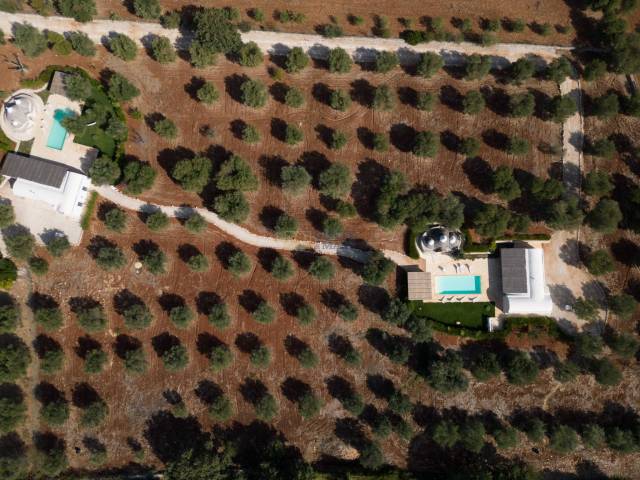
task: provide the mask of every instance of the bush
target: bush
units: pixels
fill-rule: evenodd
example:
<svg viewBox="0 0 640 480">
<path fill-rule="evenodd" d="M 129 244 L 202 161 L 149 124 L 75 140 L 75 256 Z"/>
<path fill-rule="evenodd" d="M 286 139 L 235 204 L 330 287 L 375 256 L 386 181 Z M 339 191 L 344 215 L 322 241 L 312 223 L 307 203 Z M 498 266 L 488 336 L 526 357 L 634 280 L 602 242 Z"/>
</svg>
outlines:
<svg viewBox="0 0 640 480">
<path fill-rule="evenodd" d="M 602 352 L 603 342 L 600 336 L 593 335 L 587 332 L 584 332 L 577 335 L 574 340 L 574 347 L 578 356 L 586 358 L 593 358 Z"/>
<path fill-rule="evenodd" d="M 547 112 L 551 120 L 557 123 L 563 123 L 566 119 L 575 114 L 577 110 L 577 106 L 575 102 L 571 97 L 558 95 L 552 98 L 547 107 Z"/>
<path fill-rule="evenodd" d="M 588 81 L 592 81 L 597 80 L 603 77 L 607 72 L 607 63 L 600 59 L 591 59 L 585 66 L 583 72 L 583 76 L 584 80 Z"/>
<path fill-rule="evenodd" d="M 257 367 L 264 368 L 270 364 L 271 358 L 271 353 L 268 347 L 261 345 L 251 351 L 250 356 L 250 360 L 251 364 Z"/>
<path fill-rule="evenodd" d="M 0 306 L 0 333 L 6 333 L 13 332 L 19 324 L 20 314 L 19 307 L 13 303 L 12 304 Z"/>
<path fill-rule="evenodd" d="M 253 108 L 261 108 L 266 104 L 268 97 L 266 86 L 262 82 L 258 80 L 246 79 L 242 84 L 240 88 L 241 90 L 241 100 L 243 104 Z"/>
<path fill-rule="evenodd" d="M 139 347 L 126 351 L 124 355 L 124 367 L 126 372 L 134 375 L 144 373 L 147 369 L 147 362 L 143 348 Z"/>
<path fill-rule="evenodd" d="M 636 338 L 630 334 L 622 333 L 617 334 L 613 333 L 608 337 L 607 342 L 612 351 L 622 358 L 627 359 L 633 358 L 638 351 L 640 344 Z"/>
<path fill-rule="evenodd" d="M 135 303 L 124 310 L 122 314 L 124 321 L 126 327 L 135 330 L 141 330 L 149 326 L 153 320 L 152 314 L 146 305 L 141 303 Z"/>
<path fill-rule="evenodd" d="M 84 428 L 93 428 L 101 425 L 108 415 L 108 408 L 105 402 L 101 399 L 97 399 L 85 407 L 84 408 L 80 416 L 80 426 Z"/>
<path fill-rule="evenodd" d="M 125 211 L 117 206 L 114 206 L 105 213 L 104 218 L 104 222 L 106 227 L 111 230 L 118 232 L 122 232 L 126 227 L 127 219 L 127 215 Z"/>
<path fill-rule="evenodd" d="M 16 386 L 12 387 L 8 385 L 3 385 L 4 389 L 0 394 L 0 432 L 6 433 L 14 429 L 25 421 L 27 407 L 24 402 L 23 395 L 20 389 Z"/>
<path fill-rule="evenodd" d="M 342 224 L 339 219 L 334 217 L 326 216 L 322 221 L 322 232 L 329 238 L 334 239 L 340 236 L 344 232 L 344 228 Z"/>
<path fill-rule="evenodd" d="M 437 359 L 432 363 L 431 368 L 427 376 L 427 380 L 430 386 L 436 390 L 447 394 L 452 393 L 465 391 L 468 387 L 468 380 L 462 369 L 463 363 L 460 354 L 451 350 L 447 350 L 442 358 Z"/>
<path fill-rule="evenodd" d="M 281 255 L 278 255 L 274 260 L 271 266 L 270 272 L 277 280 L 281 281 L 285 281 L 294 275 L 294 271 L 292 263 Z"/>
<path fill-rule="evenodd" d="M 242 128 L 242 132 L 241 137 L 244 142 L 249 144 L 253 144 L 258 143 L 261 139 L 260 131 L 254 126 L 246 124 Z"/>
<path fill-rule="evenodd" d="M 341 37 L 344 33 L 342 28 L 338 25 L 334 23 L 329 23 L 331 24 L 326 24 L 321 27 L 321 33 L 324 37 L 328 38 L 332 38 Z"/>
<path fill-rule="evenodd" d="M 436 136 L 432 132 L 426 131 L 416 133 L 414 140 L 414 144 L 412 150 L 413 154 L 422 158 L 431 158 L 435 156 L 439 149 L 439 142 Z"/>
<path fill-rule="evenodd" d="M 84 372 L 90 374 L 94 374 L 102 372 L 104 365 L 107 360 L 107 354 L 103 350 L 99 349 L 93 349 L 85 353 L 84 362 Z"/>
<path fill-rule="evenodd" d="M 264 421 L 270 421 L 274 418 L 277 413 L 278 409 L 277 403 L 274 397 L 270 393 L 265 393 L 261 398 L 257 400 L 254 404 L 255 413 L 257 418 Z"/>
<path fill-rule="evenodd" d="M 42 54 L 47 48 L 47 41 L 45 35 L 28 23 L 14 24 L 14 44 L 28 57 L 36 57 Z"/>
<path fill-rule="evenodd" d="M 329 147 L 334 150 L 338 150 L 342 148 L 347 144 L 348 140 L 347 134 L 341 131 L 337 130 L 333 130 L 331 136 L 329 143 Z"/>
<path fill-rule="evenodd" d="M 63 398 L 59 398 L 46 403 L 41 407 L 40 414 L 41 419 L 49 426 L 61 426 L 69 419 L 69 406 L 67 401 Z"/>
<path fill-rule="evenodd" d="M 58 372 L 62 367 L 64 360 L 64 352 L 59 345 L 54 348 L 51 348 L 45 351 L 40 359 L 40 368 L 43 373 L 48 374 L 52 374 Z"/>
<path fill-rule="evenodd" d="M 507 142 L 506 149 L 507 153 L 512 155 L 521 156 L 526 154 L 530 152 L 531 147 L 529 142 L 525 139 L 520 137 L 510 137 Z"/>
<path fill-rule="evenodd" d="M 627 320 L 631 318 L 635 312 L 637 304 L 636 300 L 633 296 L 628 294 L 623 293 L 618 295 L 612 296 L 609 299 L 609 307 L 612 313 L 613 313 L 622 319 Z"/>
<path fill-rule="evenodd" d="M 295 87 L 288 87 L 284 99 L 284 103 L 288 106 L 294 108 L 298 108 L 302 106 L 305 101 L 303 93 Z"/>
<path fill-rule="evenodd" d="M 177 56 L 176 52 L 169 38 L 162 36 L 154 36 L 151 42 L 151 54 L 152 58 L 162 64 L 168 64 L 173 62 L 176 60 Z"/>
<path fill-rule="evenodd" d="M 295 165 L 293 166 L 286 166 L 281 171 L 281 179 L 282 187 L 287 193 L 295 195 L 302 193 L 308 187 L 311 182 L 311 176 L 303 166 L 299 165 Z"/>
<path fill-rule="evenodd" d="M 275 318 L 275 310 L 265 301 L 261 301 L 255 309 L 253 310 L 252 315 L 255 321 L 262 324 L 269 324 L 273 322 Z"/>
<path fill-rule="evenodd" d="M 255 42 L 250 42 L 243 44 L 240 48 L 238 52 L 238 61 L 242 66 L 249 67 L 256 67 L 263 63 L 263 53 Z"/>
<path fill-rule="evenodd" d="M 483 351 L 472 363 L 470 370 L 473 376 L 479 381 L 484 382 L 500 375 L 500 366 L 496 356 L 493 352 Z"/>
<path fill-rule="evenodd" d="M 178 133 L 177 127 L 173 121 L 167 118 L 163 118 L 154 122 L 152 127 L 153 131 L 161 137 L 167 139 L 174 139 L 177 137 Z"/>
<path fill-rule="evenodd" d="M 192 214 L 185 220 L 184 225 L 187 230 L 192 233 L 200 233 L 206 229 L 207 223 L 203 216 L 196 212 Z"/>
<path fill-rule="evenodd" d="M 586 175 L 586 176 L 582 186 L 584 191 L 587 195 L 600 196 L 608 195 L 612 191 L 614 187 L 611 181 L 611 176 L 605 171 L 593 170 Z"/>
<path fill-rule="evenodd" d="M 0 382 L 12 382 L 24 376 L 31 359 L 28 347 L 19 338 L 12 335 L 2 334 L 2 342 L 0 346 Z"/>
<path fill-rule="evenodd" d="M 584 426 L 582 432 L 581 431 L 582 442 L 585 447 L 591 449 L 600 449 L 605 442 L 605 433 L 603 428 L 596 424 L 591 423 Z"/>
<path fill-rule="evenodd" d="M 86 332 L 93 333 L 103 331 L 106 326 L 107 320 L 103 308 L 99 305 L 89 306 L 81 308 L 76 311 L 77 320 L 80 325 Z"/>
<path fill-rule="evenodd" d="M 104 246 L 99 249 L 95 257 L 96 264 L 101 268 L 108 271 L 122 268 L 126 263 L 126 259 L 122 250 L 116 246 Z"/>
<path fill-rule="evenodd" d="M 82 56 L 89 57 L 95 56 L 97 50 L 93 42 L 85 33 L 81 32 L 71 32 L 67 34 L 67 39 L 71 45 L 72 49 L 76 52 Z"/>
<path fill-rule="evenodd" d="M 465 66 L 465 79 L 470 80 L 479 80 L 483 78 L 490 72 L 491 68 L 491 58 L 487 56 L 483 56 L 475 54 L 468 57 Z"/>
<path fill-rule="evenodd" d="M 251 270 L 252 266 L 251 262 L 248 256 L 242 251 L 238 250 L 229 257 L 227 267 L 230 272 L 235 276 L 238 277 L 242 276 L 246 274 Z"/>
<path fill-rule="evenodd" d="M 188 328 L 194 318 L 194 314 L 192 310 L 189 306 L 185 305 L 177 305 L 172 308 L 169 312 L 169 317 L 172 323 L 177 327 L 183 329 Z"/>
<path fill-rule="evenodd" d="M 214 201 L 214 211 L 224 220 L 236 223 L 241 223 L 249 216 L 249 206 L 243 194 L 237 191 L 232 191 L 218 196 Z"/>
<path fill-rule="evenodd" d="M 357 212 L 356 207 L 351 203 L 341 200 L 337 200 L 334 209 L 338 215 L 342 218 L 351 218 L 356 216 Z"/>
<path fill-rule="evenodd" d="M 302 130 L 294 125 L 289 123 L 285 128 L 285 132 L 284 141 L 289 145 L 295 145 L 299 143 L 303 140 L 303 134 Z"/>
<path fill-rule="evenodd" d="M 435 96 L 429 92 L 418 92 L 416 100 L 416 109 L 423 111 L 431 111 L 435 102 Z"/>
<path fill-rule="evenodd" d="M 317 366 L 318 362 L 318 358 L 316 354 L 308 347 L 306 347 L 298 354 L 297 358 L 303 368 L 313 368 Z"/>
<path fill-rule="evenodd" d="M 559 84 L 563 82 L 567 77 L 571 75 L 572 69 L 571 64 L 566 57 L 560 57 L 553 60 L 548 66 L 546 70 L 545 75 L 547 79 Z"/>
<path fill-rule="evenodd" d="M 602 385 L 607 386 L 616 386 L 622 381 L 622 373 L 609 359 L 598 359 L 594 366 L 594 375 L 597 382 Z"/>
<path fill-rule="evenodd" d="M 359 457 L 358 459 L 360 463 L 365 469 L 372 470 L 377 470 L 383 465 L 385 461 L 384 456 L 380 448 L 376 443 L 372 442 L 366 442 L 359 448 Z"/>
<path fill-rule="evenodd" d="M 158 0 L 133 0 L 133 8 L 136 15 L 141 18 L 146 19 L 156 19 L 160 18 L 161 12 L 161 7 Z"/>
<path fill-rule="evenodd" d="M 488 238 L 496 238 L 502 235 L 507 228 L 510 217 L 509 212 L 500 206 L 493 204 L 485 204 L 477 211 L 473 221 L 474 227 L 479 234 Z"/>
<path fill-rule="evenodd" d="M 492 181 L 493 192 L 498 194 L 501 199 L 509 202 L 521 196 L 520 186 L 514 177 L 512 169 L 504 165 L 499 167 L 493 172 Z"/>
<path fill-rule="evenodd" d="M 15 215 L 13 207 L 10 203 L 0 203 L 0 228 L 5 228 L 15 223 Z"/>
<path fill-rule="evenodd" d="M 219 93 L 217 89 L 213 83 L 209 82 L 205 82 L 196 92 L 197 99 L 206 104 L 212 104 L 219 99 Z"/>
<path fill-rule="evenodd" d="M 351 174 L 348 167 L 341 163 L 336 162 L 322 172 L 320 174 L 318 180 L 319 189 L 321 193 L 332 198 L 340 198 L 348 194 L 351 187 Z"/>
<path fill-rule="evenodd" d="M 65 451 L 65 445 L 64 441 L 50 434 L 42 437 L 47 439 L 42 441 L 35 450 L 34 459 L 34 465 L 38 472 L 51 478 L 56 477 L 63 471 L 67 469 L 68 465 L 68 460 Z"/>
<path fill-rule="evenodd" d="M 207 317 L 210 324 L 217 328 L 222 329 L 220 330 L 227 328 L 231 322 L 231 318 L 228 312 L 226 304 L 222 303 L 217 304 L 212 306 L 209 312 Z"/>
<path fill-rule="evenodd" d="M 445 419 L 438 422 L 433 429 L 432 438 L 441 448 L 451 448 L 460 440 L 459 427 L 451 420 Z"/>
<path fill-rule="evenodd" d="M 338 47 L 330 50 L 328 58 L 328 63 L 330 73 L 347 73 L 351 70 L 353 63 L 350 55 L 343 49 Z"/>
<path fill-rule="evenodd" d="M 274 226 L 274 231 L 277 237 L 282 238 L 290 238 L 294 236 L 297 231 L 298 227 L 298 223 L 296 219 L 290 216 L 283 212 L 278 218 Z"/>
<path fill-rule="evenodd" d="M 217 187 L 220 190 L 227 191 L 231 190 L 246 191 L 256 190 L 258 186 L 258 180 L 253 173 L 249 164 L 243 159 L 236 155 L 232 155 L 229 159 L 223 162 L 218 171 L 214 179 Z"/>
<path fill-rule="evenodd" d="M 618 204 L 615 200 L 604 198 L 603 197 L 587 215 L 586 220 L 590 227 L 595 230 L 602 233 L 613 233 L 617 228 L 619 224 L 623 219 L 622 213 Z"/>
<path fill-rule="evenodd" d="M 389 141 L 388 136 L 384 133 L 375 133 L 373 136 L 373 150 L 380 152 L 384 152 L 388 151 L 389 147 Z"/>
<path fill-rule="evenodd" d="M 7 258 L 0 258 L 0 288 L 6 290 L 10 289 L 17 278 L 17 268 L 15 264 L 11 259 Z"/>
<path fill-rule="evenodd" d="M 594 275 L 603 275 L 615 271 L 615 262 L 609 251 L 601 249 L 590 253 L 585 263 L 589 272 Z"/>
<path fill-rule="evenodd" d="M 352 102 L 351 98 L 348 93 L 342 90 L 338 89 L 332 90 L 330 95 L 329 102 L 330 107 L 335 110 L 342 111 L 346 111 L 350 106 Z"/>
<path fill-rule="evenodd" d="M 69 242 L 68 237 L 63 233 L 59 233 L 49 240 L 46 246 L 49 253 L 54 257 L 61 257 L 71 246 Z"/>
<path fill-rule="evenodd" d="M 168 227 L 169 223 L 169 218 L 162 210 L 157 210 L 146 217 L 145 221 L 145 225 L 152 231 L 157 232 L 162 230 Z"/>
<path fill-rule="evenodd" d="M 351 392 L 343 397 L 339 399 L 344 409 L 348 412 L 355 416 L 359 416 L 363 411 L 365 407 L 364 402 L 362 398 L 357 392 Z"/>
<path fill-rule="evenodd" d="M 308 419 L 313 417 L 317 415 L 322 405 L 322 403 L 318 397 L 314 395 L 311 391 L 307 391 L 297 400 L 298 410 L 303 419 Z"/>
<path fill-rule="evenodd" d="M 515 385 L 521 386 L 533 383 L 537 378 L 539 372 L 539 368 L 535 361 L 526 353 L 522 351 L 515 351 L 510 356 L 506 364 L 506 374 L 509 382 Z"/>
<path fill-rule="evenodd" d="M 477 155 L 479 151 L 480 147 L 480 142 L 475 138 L 471 137 L 467 137 L 462 140 L 459 147 L 459 152 L 464 155 L 468 157 L 473 157 Z"/>
<path fill-rule="evenodd" d="M 493 434 L 496 444 L 499 449 L 508 449 L 513 448 L 518 445 L 519 441 L 518 431 L 514 428 L 507 426 L 500 426 Z"/>
<path fill-rule="evenodd" d="M 164 366 L 168 371 L 175 372 L 182 370 L 186 367 L 189 362 L 189 358 L 187 348 L 182 345 L 178 344 L 172 346 L 162 353 L 161 358 Z"/>
<path fill-rule="evenodd" d="M 478 91 L 471 90 L 465 97 L 462 102 L 462 106 L 464 114 L 477 114 L 481 112 L 485 107 L 485 101 L 483 95 Z"/>
<path fill-rule="evenodd" d="M 405 394 L 398 390 L 395 390 L 391 395 L 388 400 L 388 406 L 390 410 L 398 415 L 404 415 L 411 412 L 413 409 L 413 405 L 409 396 Z"/>
<path fill-rule="evenodd" d="M 390 273 L 395 270 L 395 264 L 384 256 L 382 252 L 378 251 L 374 251 L 369 257 L 363 266 L 360 273 L 364 281 L 368 284 L 377 286 L 382 284 Z"/>
<path fill-rule="evenodd" d="M 335 272 L 335 268 L 333 264 L 330 260 L 323 256 L 319 256 L 313 261 L 309 267 L 309 274 L 315 277 L 319 280 L 323 282 L 330 280 L 334 276 Z"/>
<path fill-rule="evenodd" d="M 39 307 L 34 310 L 34 319 L 36 323 L 42 326 L 45 330 L 50 332 L 58 330 L 63 324 L 63 316 L 59 307 Z"/>
<path fill-rule="evenodd" d="M 550 437 L 550 445 L 551 449 L 560 454 L 567 454 L 572 452 L 578 447 L 578 436 L 575 430 L 566 425 L 561 425 L 553 431 Z"/>
<path fill-rule="evenodd" d="M 94 16 L 97 14 L 96 7 L 94 0 L 57 0 L 57 6 L 60 12 L 64 16 L 74 18 L 76 21 L 85 23 L 92 21 Z"/>
<path fill-rule="evenodd" d="M 315 320 L 316 316 L 316 312 L 314 308 L 309 304 L 305 303 L 297 307 L 296 313 L 296 317 L 300 323 L 300 324 L 305 325 L 310 325 Z"/>
<path fill-rule="evenodd" d="M 109 40 L 109 50 L 117 57 L 125 61 L 130 61 L 136 58 L 137 52 L 137 48 L 136 44 L 132 39 L 125 35 L 120 33 L 115 33 Z"/>
<path fill-rule="evenodd" d="M 535 110 L 535 100 L 534 95 L 528 92 L 526 93 L 512 95 L 509 99 L 509 112 L 512 117 L 520 118 L 525 117 L 529 117 L 533 115 Z"/>
<path fill-rule="evenodd" d="M 541 443 L 544 439 L 546 432 L 546 427 L 544 422 L 538 418 L 534 417 L 526 420 L 526 422 L 523 429 L 527 437 L 531 442 L 536 443 Z"/>
<path fill-rule="evenodd" d="M 420 54 L 420 58 L 416 68 L 416 71 L 418 75 L 424 78 L 430 78 L 434 75 L 444 66 L 444 62 L 441 56 L 435 53 L 429 52 Z"/>
<path fill-rule="evenodd" d="M 594 99 L 592 106 L 592 114 L 602 119 L 610 119 L 619 113 L 620 107 L 617 94 L 609 93 Z"/>
<path fill-rule="evenodd" d="M 201 193 L 205 187 L 210 181 L 212 166 L 211 159 L 204 157 L 198 156 L 190 159 L 182 159 L 177 162 L 173 168 L 171 174 L 174 179 L 179 182 L 183 189 L 197 193 Z"/>
<path fill-rule="evenodd" d="M 216 373 L 221 371 L 230 366 L 233 360 L 233 354 L 227 345 L 223 344 L 219 344 L 212 348 L 209 357 L 209 364 L 212 371 Z"/>
<path fill-rule="evenodd" d="M 378 110 L 388 111 L 392 110 L 395 106 L 395 96 L 391 89 L 390 89 L 388 85 L 384 84 L 379 86 L 375 89 L 371 105 L 373 109 Z"/>
<path fill-rule="evenodd" d="M 106 156 L 101 156 L 93 162 L 89 169 L 89 175 L 94 185 L 113 185 L 120 178 L 121 172 L 117 162 Z"/>
<path fill-rule="evenodd" d="M 232 408 L 231 404 L 229 400 L 226 396 L 221 394 L 216 397 L 208 406 L 208 415 L 214 420 L 222 422 L 228 420 L 232 415 Z"/>
<path fill-rule="evenodd" d="M 93 92 L 93 86 L 90 79 L 80 74 L 67 74 L 63 80 L 65 92 L 70 99 L 84 102 Z"/>
<path fill-rule="evenodd" d="M 299 47 L 292 47 L 289 51 L 285 59 L 285 70 L 289 73 L 298 73 L 304 69 L 309 65 L 310 61 L 309 56 L 305 53 L 303 49 Z"/>
<path fill-rule="evenodd" d="M 518 85 L 524 81 L 529 79 L 533 76 L 535 69 L 533 63 L 529 60 L 525 58 L 520 58 L 511 64 L 509 74 L 510 78 L 512 82 Z"/>
<path fill-rule="evenodd" d="M 554 373 L 554 378 L 562 383 L 566 383 L 574 380 L 580 372 L 578 366 L 573 362 L 569 360 L 563 363 L 559 363 L 556 367 Z"/>
<path fill-rule="evenodd" d="M 18 259 L 25 260 L 32 256 L 33 249 L 35 245 L 35 238 L 26 228 L 18 226 L 15 231 L 9 232 L 3 232 L 4 241 L 8 252 L 10 256 Z"/>
<path fill-rule="evenodd" d="M 189 257 L 189 258 L 186 262 L 187 266 L 194 272 L 203 272 L 209 270 L 209 263 L 206 256 L 202 253 L 198 253 Z"/>
<path fill-rule="evenodd" d="M 375 63 L 375 71 L 379 73 L 387 73 L 396 68 L 399 64 L 397 55 L 395 53 L 386 51 L 377 52 Z"/>
<path fill-rule="evenodd" d="M 180 26 L 181 18 L 180 11 L 175 11 L 167 12 L 160 17 L 160 22 L 163 28 L 170 29 L 176 29 Z"/>
</svg>

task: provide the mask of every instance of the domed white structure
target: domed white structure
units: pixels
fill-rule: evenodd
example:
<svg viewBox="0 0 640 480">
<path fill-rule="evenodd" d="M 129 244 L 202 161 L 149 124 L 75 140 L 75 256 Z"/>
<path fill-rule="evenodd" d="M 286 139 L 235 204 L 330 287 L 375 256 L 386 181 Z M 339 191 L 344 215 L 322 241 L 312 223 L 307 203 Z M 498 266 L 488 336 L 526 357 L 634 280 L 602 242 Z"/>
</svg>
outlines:
<svg viewBox="0 0 640 480">
<path fill-rule="evenodd" d="M 42 99 L 31 90 L 21 90 L 16 92 L 7 100 L 2 105 L 2 109 L 0 113 L 0 126 L 8 138 L 16 142 L 28 141 L 34 138 L 37 124 L 42 117 L 44 106 Z"/>
<path fill-rule="evenodd" d="M 419 253 L 422 258 L 426 258 L 428 255 L 436 253 L 450 253 L 459 250 L 462 244 L 462 236 L 460 232 L 455 230 L 451 230 L 444 226 L 438 225 L 434 225 L 416 238 L 416 244 Z"/>
</svg>

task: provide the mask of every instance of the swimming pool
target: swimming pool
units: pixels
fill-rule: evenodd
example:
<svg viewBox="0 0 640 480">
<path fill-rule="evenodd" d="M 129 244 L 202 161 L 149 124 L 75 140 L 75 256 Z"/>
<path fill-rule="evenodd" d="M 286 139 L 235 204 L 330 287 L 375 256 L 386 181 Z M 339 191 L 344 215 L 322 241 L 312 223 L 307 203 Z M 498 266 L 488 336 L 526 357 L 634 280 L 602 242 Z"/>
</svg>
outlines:
<svg viewBox="0 0 640 480">
<path fill-rule="evenodd" d="M 73 115 L 72 111 L 68 109 L 65 110 L 57 109 L 54 113 L 52 126 L 47 141 L 47 147 L 59 150 L 62 150 L 68 132 L 62 125 L 62 120 L 67 117 Z"/>
<path fill-rule="evenodd" d="M 480 276 L 466 275 L 453 275 L 449 276 L 436 276 L 436 290 L 438 294 L 479 294 L 481 291 L 481 283 Z"/>
</svg>

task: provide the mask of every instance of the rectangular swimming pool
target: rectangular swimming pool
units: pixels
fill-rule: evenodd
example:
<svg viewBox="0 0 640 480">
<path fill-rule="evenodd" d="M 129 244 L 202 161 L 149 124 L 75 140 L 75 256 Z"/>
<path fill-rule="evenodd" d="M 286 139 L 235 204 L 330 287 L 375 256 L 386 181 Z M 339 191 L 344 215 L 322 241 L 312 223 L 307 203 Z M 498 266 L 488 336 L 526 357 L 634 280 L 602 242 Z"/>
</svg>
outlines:
<svg viewBox="0 0 640 480">
<path fill-rule="evenodd" d="M 62 150 L 66 138 L 68 133 L 66 129 L 62 125 L 62 120 L 67 117 L 73 115 L 72 111 L 68 109 L 65 110 L 57 109 L 54 113 L 52 126 L 47 141 L 47 147 L 59 150 Z"/>
<path fill-rule="evenodd" d="M 448 276 L 436 276 L 436 290 L 437 294 L 477 294 L 481 293 L 481 280 L 480 276 L 466 275 L 452 275 Z"/>
</svg>

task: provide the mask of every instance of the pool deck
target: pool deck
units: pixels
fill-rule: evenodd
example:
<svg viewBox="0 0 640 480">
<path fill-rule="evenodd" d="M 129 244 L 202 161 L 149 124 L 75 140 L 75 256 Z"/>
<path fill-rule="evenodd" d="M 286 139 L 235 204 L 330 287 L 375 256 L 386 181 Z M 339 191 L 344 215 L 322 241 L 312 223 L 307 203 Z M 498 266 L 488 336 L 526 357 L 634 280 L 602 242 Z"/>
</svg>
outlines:
<svg viewBox="0 0 640 480">
<path fill-rule="evenodd" d="M 88 167 L 97 156 L 98 152 L 95 148 L 85 146 L 73 142 L 74 136 L 71 132 L 68 132 L 63 148 L 59 150 L 47 146 L 49 134 L 53 125 L 54 120 L 53 117 L 56 110 L 64 110 L 68 109 L 80 114 L 81 108 L 80 104 L 61 95 L 55 94 L 51 94 L 45 104 L 41 119 L 39 120 L 35 130 L 35 136 L 30 154 L 36 156 L 59 162 L 79 170 L 86 172 Z"/>
</svg>

